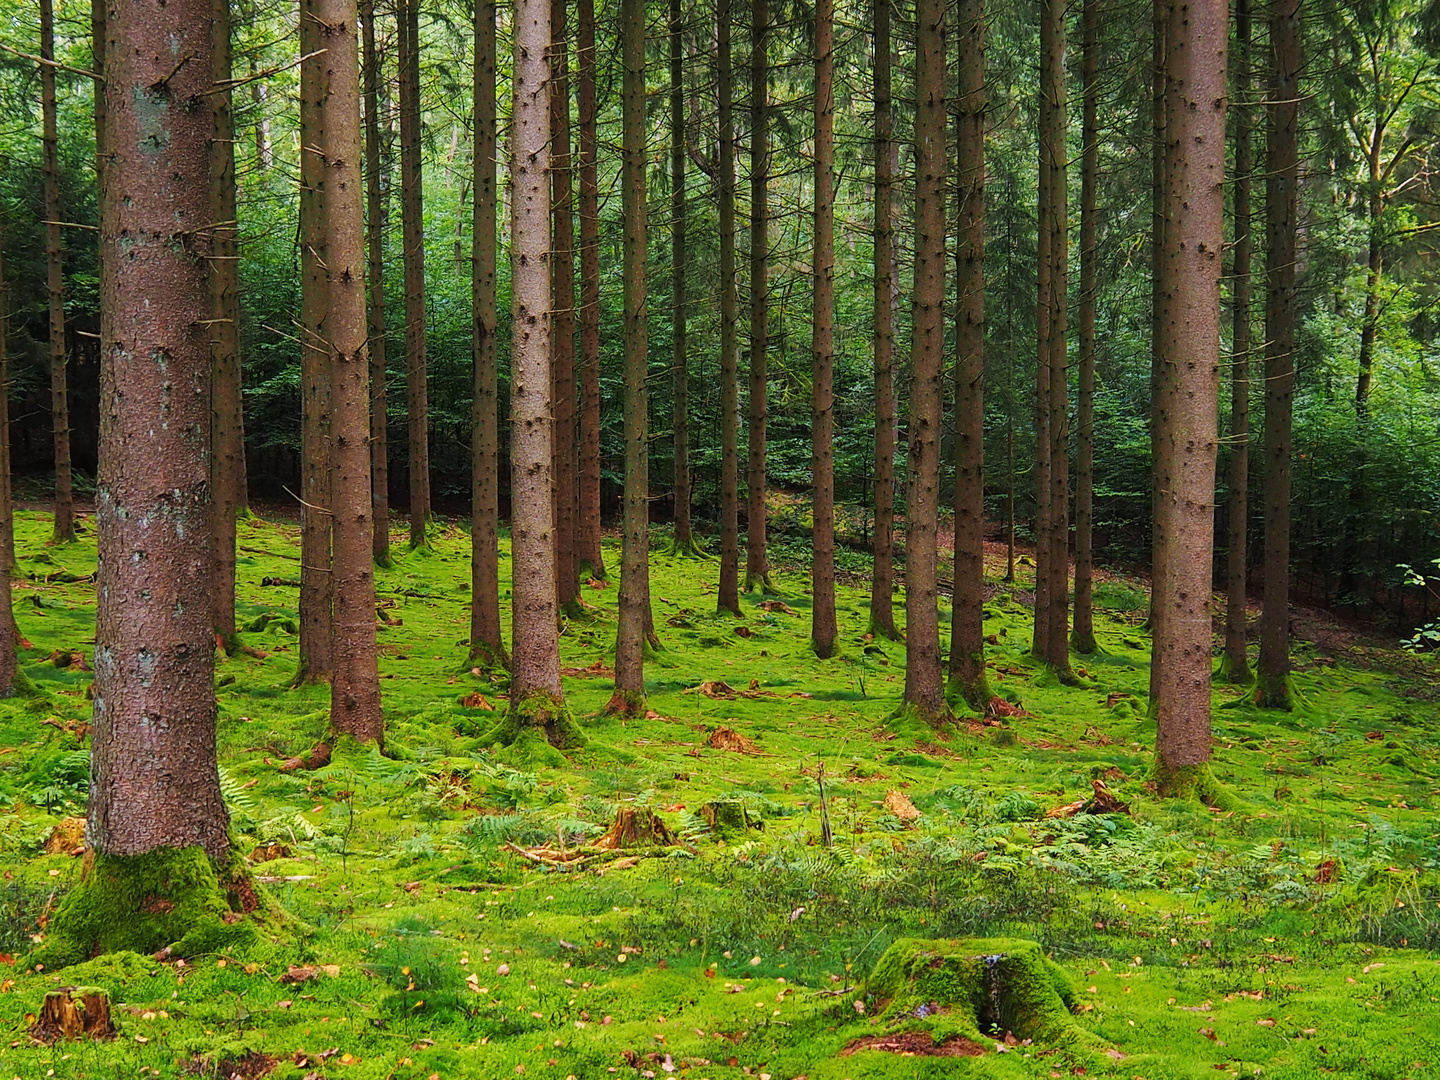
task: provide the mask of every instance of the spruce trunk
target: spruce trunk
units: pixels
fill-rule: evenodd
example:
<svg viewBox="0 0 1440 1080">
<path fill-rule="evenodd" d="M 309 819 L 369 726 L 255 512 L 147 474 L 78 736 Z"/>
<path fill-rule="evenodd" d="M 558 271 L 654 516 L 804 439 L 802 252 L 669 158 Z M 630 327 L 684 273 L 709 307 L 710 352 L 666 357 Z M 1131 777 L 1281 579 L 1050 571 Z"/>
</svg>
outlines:
<svg viewBox="0 0 1440 1080">
<path fill-rule="evenodd" d="M 766 461 L 769 333 L 768 239 L 769 209 L 768 84 L 769 0 L 751 0 L 752 33 L 750 124 L 750 346 L 748 373 L 747 491 L 747 540 L 745 590 L 772 591 L 767 551 Z"/>
<path fill-rule="evenodd" d="M 599 374 L 600 334 L 598 137 L 594 0 L 579 0 L 577 50 L 578 76 L 580 262 L 581 272 L 580 311 L 580 384 L 579 511 L 576 542 L 577 574 L 605 580 L 606 573 L 601 546 L 600 426 L 600 387 Z"/>
<path fill-rule="evenodd" d="M 812 647 L 819 658 L 826 659 L 835 654 L 837 633 L 835 602 L 833 441 L 834 437 L 834 396 L 833 389 L 835 294 L 834 215 L 834 33 L 832 0 L 816 0 L 814 119 L 814 175 L 812 357 L 812 590 Z"/>
<path fill-rule="evenodd" d="M 1080 245 L 1081 277 L 1079 301 L 1079 356 L 1076 457 L 1074 610 L 1071 642 L 1076 652 L 1086 656 L 1097 651 L 1093 622 L 1093 538 L 1095 331 L 1097 291 L 1096 241 L 1098 226 L 1099 133 L 1098 112 L 1099 80 L 1099 0 L 1084 0 L 1082 12 L 1082 155 Z"/>
<path fill-rule="evenodd" d="M 576 458 L 576 423 L 574 205 L 573 200 L 568 40 L 565 0 L 552 0 L 551 118 L 552 276 L 552 368 L 555 414 L 556 550 L 557 600 L 563 613 L 579 615 L 579 582 L 575 543 L 578 513 L 578 472 Z"/>
<path fill-rule="evenodd" d="M 689 451 L 686 273 L 687 264 L 685 134 L 683 60 L 683 28 L 681 0 L 669 0 L 670 206 L 672 232 L 671 253 L 671 293 L 673 460 L 674 549 L 679 555 L 699 553 L 692 532 Z"/>
<path fill-rule="evenodd" d="M 379 118 L 382 59 L 377 49 L 374 0 L 364 0 L 359 9 L 362 25 L 365 161 L 367 235 L 368 332 L 370 397 L 369 407 L 372 499 L 373 559 L 378 566 L 390 567 L 389 536 L 387 367 L 384 275 L 384 241 L 387 213 L 381 170 L 381 144 Z"/>
<path fill-rule="evenodd" d="M 405 289 L 405 338 L 406 346 L 410 543 L 412 548 L 426 546 L 430 503 L 428 440 L 428 391 L 426 341 L 426 300 L 424 255 L 423 190 L 421 130 L 422 122 L 419 80 L 419 0 L 399 0 L 399 100 L 400 118 L 403 262 Z"/>
<path fill-rule="evenodd" d="M 739 616 L 738 445 L 739 406 L 735 226 L 735 140 L 733 120 L 733 75 L 731 23 L 733 16 L 733 0 L 718 0 L 716 37 L 719 140 L 718 211 L 719 216 L 721 404 L 721 481 L 720 500 L 721 554 L 716 610 Z"/>
<path fill-rule="evenodd" d="M 40 0 L 42 62 L 39 66 L 42 98 L 42 144 L 46 250 L 47 289 L 49 310 L 49 344 L 55 477 L 54 526 L 53 537 L 56 543 L 74 540 L 74 528 L 65 319 L 63 287 L 63 250 L 61 232 L 60 179 L 57 108 L 54 57 L 54 0 Z"/>
<path fill-rule="evenodd" d="M 1252 312 L 1252 232 L 1253 134 L 1248 100 L 1252 89 L 1250 50 L 1252 23 L 1250 0 L 1235 0 L 1236 39 L 1235 90 L 1231 100 L 1247 103 L 1233 106 L 1236 173 L 1233 210 L 1234 228 L 1232 339 L 1230 452 L 1228 475 L 1228 525 L 1226 591 L 1225 667 L 1232 683 L 1247 684 L 1251 677 L 1247 652 L 1247 572 L 1249 479 L 1251 322 Z"/>
</svg>

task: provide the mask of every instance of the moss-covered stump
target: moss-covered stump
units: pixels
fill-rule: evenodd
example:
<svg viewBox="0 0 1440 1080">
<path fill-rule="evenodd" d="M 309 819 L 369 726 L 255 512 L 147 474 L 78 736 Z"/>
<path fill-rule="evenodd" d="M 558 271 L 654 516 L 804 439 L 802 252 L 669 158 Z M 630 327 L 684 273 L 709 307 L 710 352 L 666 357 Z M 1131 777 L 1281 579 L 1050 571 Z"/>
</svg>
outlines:
<svg viewBox="0 0 1440 1080">
<path fill-rule="evenodd" d="M 31 1037 L 50 1045 L 60 1040 L 89 1039 L 97 1040 L 114 1038 L 115 1030 L 111 1019 L 108 993 L 101 987 L 63 987 L 46 993 L 39 1015 L 30 1029 Z"/>
<path fill-rule="evenodd" d="M 929 1034 L 937 1046 L 958 1039 L 999 1041 L 1009 1034 L 1016 1039 L 1086 1051 L 1106 1049 L 1102 1042 L 1075 1024 L 1069 1013 L 1075 997 L 1066 976 L 1045 954 L 1037 943 L 1021 939 L 976 939 L 942 940 L 901 939 L 890 946 L 873 971 L 866 990 L 881 1011 L 877 1021 L 889 1033 L 920 1031 Z"/>
<path fill-rule="evenodd" d="M 744 801 L 739 799 L 716 799 L 703 804 L 698 812 L 717 839 L 735 841 L 745 841 L 750 830 L 763 830 L 763 820 L 749 811 Z"/>
<path fill-rule="evenodd" d="M 234 854 L 219 868 L 198 845 L 184 848 L 159 848 L 136 856 L 89 855 L 80 883 L 65 899 L 53 919 L 47 939 L 29 957 L 27 963 L 53 970 L 85 961 L 104 953 L 126 951 L 182 957 L 212 952 L 253 940 L 258 922 L 284 918 L 276 906 L 253 883 L 241 857 Z"/>
</svg>

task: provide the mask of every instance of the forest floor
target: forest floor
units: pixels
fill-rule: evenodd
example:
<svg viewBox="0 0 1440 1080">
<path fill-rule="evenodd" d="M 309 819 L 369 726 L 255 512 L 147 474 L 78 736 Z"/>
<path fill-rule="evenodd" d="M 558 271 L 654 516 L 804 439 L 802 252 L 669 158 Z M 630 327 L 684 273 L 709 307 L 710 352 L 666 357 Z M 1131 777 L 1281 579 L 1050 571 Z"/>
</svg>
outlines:
<svg viewBox="0 0 1440 1080">
<path fill-rule="evenodd" d="M 715 563 L 654 554 L 651 589 L 665 650 L 647 667 L 651 714 L 629 723 L 597 715 L 608 698 L 617 588 L 585 588 L 593 613 L 561 637 L 567 697 L 590 743 L 564 761 L 527 759 L 480 744 L 506 688 L 466 666 L 469 536 L 441 522 L 432 551 L 411 553 L 377 576 L 389 757 L 343 744 L 325 769 L 287 773 L 278 767 L 323 734 L 328 689 L 287 689 L 296 660 L 295 587 L 263 581 L 298 577 L 298 530 L 284 522 L 240 522 L 240 616 L 259 655 L 218 661 L 220 765 L 235 834 L 258 878 L 301 925 L 239 953 L 164 961 L 122 953 L 60 972 L 32 971 L 23 956 L 78 875 L 94 636 L 93 529 L 76 545 L 48 547 L 49 516 L 27 511 L 17 521 L 16 616 L 29 643 L 23 666 L 46 696 L 0 706 L 0 1078 L 180 1076 L 442 1080 L 465 1077 L 628 1078 L 1115 1077 L 1440 1078 L 1440 715 L 1435 663 L 1344 639 L 1296 646 L 1295 713 L 1260 713 L 1232 686 L 1215 684 L 1215 773 L 1243 803 L 1231 812 L 1156 800 L 1146 788 L 1154 735 L 1144 709 L 1149 651 L 1143 582 L 1111 577 L 1096 591 L 1102 655 L 1077 659 L 1085 685 L 1066 689 L 1031 662 L 1024 595 L 993 581 L 986 622 L 993 686 L 1018 707 L 1002 728 L 965 720 L 940 732 L 887 725 L 903 686 L 904 644 L 870 640 L 864 589 L 840 589 L 841 655 L 821 663 L 810 653 L 802 542 L 776 539 L 781 607 L 747 595 L 742 619 L 713 615 Z M 1061 1039 L 951 1038 L 964 1002 L 926 1002 L 900 1015 L 866 986 L 876 962 L 899 937 L 1037 940 L 1069 979 L 1073 1032 Z M 121 1034 L 112 1042 L 40 1045 L 27 1034 L 45 991 L 70 983 L 107 987 Z M 655 811 L 679 842 L 650 852 L 595 852 L 581 866 L 557 867 L 631 808 Z M 1097 778 L 1129 806 L 1129 814 L 1045 816 L 1090 794 Z M 742 802 L 751 827 L 717 836 L 703 810 L 716 799 Z M 822 786 L 834 847 L 822 846 Z"/>
</svg>

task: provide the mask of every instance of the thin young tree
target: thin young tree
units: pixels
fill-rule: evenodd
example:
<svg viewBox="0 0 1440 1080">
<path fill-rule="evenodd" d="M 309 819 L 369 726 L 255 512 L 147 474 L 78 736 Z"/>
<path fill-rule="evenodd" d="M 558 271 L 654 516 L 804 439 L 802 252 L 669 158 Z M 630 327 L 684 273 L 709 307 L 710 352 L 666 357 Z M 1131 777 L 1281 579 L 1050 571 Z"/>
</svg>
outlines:
<svg viewBox="0 0 1440 1080">
<path fill-rule="evenodd" d="M 496 271 L 497 267 L 497 57 L 495 0 L 477 0 L 474 6 L 475 65 L 473 83 L 473 113 L 475 118 L 472 288 L 473 338 L 472 465 L 472 571 L 470 661 L 485 667 L 505 667 L 508 662 L 500 625 L 498 521 L 498 404 Z"/>
<path fill-rule="evenodd" d="M 950 716 L 944 696 L 938 622 L 937 546 L 944 337 L 946 159 L 945 36 L 945 0 L 916 0 L 915 119 L 915 232 L 909 432 L 909 469 L 906 505 L 906 670 L 903 707 L 929 723 L 938 724 Z"/>
<path fill-rule="evenodd" d="M 579 0 L 577 48 L 578 81 L 580 262 L 581 272 L 580 311 L 580 439 L 579 512 L 576 541 L 577 574 L 602 580 L 607 577 L 601 546 L 600 427 L 600 314 L 598 136 L 598 111 L 596 77 L 595 17 L 593 0 Z"/>
<path fill-rule="evenodd" d="M 1166 214 L 1166 257 L 1162 282 L 1166 293 L 1165 357 L 1173 384 L 1172 412 L 1166 438 L 1160 445 L 1168 485 L 1156 495 L 1167 506 L 1166 571 L 1154 606 L 1163 614 L 1157 648 L 1164 656 L 1156 696 L 1157 726 L 1155 779 L 1162 796 L 1200 795 L 1213 803 L 1217 796 L 1206 765 L 1211 755 L 1211 585 L 1214 520 L 1213 505 L 1218 410 L 1227 79 L 1228 5 L 1225 0 L 1192 0 L 1171 5 L 1167 27 L 1167 137 L 1170 142 Z"/>
<path fill-rule="evenodd" d="M 624 370 L 625 394 L 624 423 L 625 471 L 622 559 L 615 670 L 615 689 L 606 711 L 629 716 L 645 709 L 644 653 L 650 609 L 648 579 L 648 467 L 646 367 L 647 328 L 646 257 L 645 32 L 644 0 L 622 0 L 620 13 L 622 65 L 622 166 Z"/>
<path fill-rule="evenodd" d="M 384 244 L 387 210 L 381 172 L 380 89 L 383 82 L 383 58 L 377 46 L 376 20 L 374 0 L 361 0 L 364 114 L 369 358 L 373 556 L 376 566 L 391 566 L 389 542 L 387 356 L 384 281 Z"/>
<path fill-rule="evenodd" d="M 209 327 L 212 365 L 212 428 L 211 479 L 215 562 L 213 574 L 213 624 L 217 638 L 228 655 L 241 648 L 235 618 L 237 518 L 244 460 L 242 385 L 238 328 L 240 315 L 238 269 L 239 255 L 232 97 L 231 27 L 228 0 L 212 0 L 211 18 L 215 91 L 208 97 L 212 113 L 209 173 L 211 246 Z"/>
<path fill-rule="evenodd" d="M 410 541 L 412 548 L 426 546 L 430 503 L 424 242 L 419 45 L 419 0 L 398 0 L 399 89 L 403 268 L 405 285 L 405 337 L 406 347 Z"/>
<path fill-rule="evenodd" d="M 668 18 L 669 55 L 670 161 L 671 269 L 671 320 L 672 354 L 671 361 L 673 444 L 674 553 L 684 555 L 699 554 L 700 550 L 694 538 L 691 517 L 691 484 L 689 454 L 689 394 L 686 281 L 688 253 L 687 230 L 684 59 L 683 40 L 684 24 L 681 0 L 670 0 Z"/>
<path fill-rule="evenodd" d="M 372 519 L 365 224 L 361 163 L 364 153 L 360 119 L 360 71 L 356 0 L 314 0 L 325 67 L 325 91 L 319 105 L 324 194 L 328 304 L 325 333 L 330 369 L 330 485 L 333 513 L 333 626 L 334 660 L 331 684 L 331 731 L 364 742 L 383 742 L 383 723 L 377 658 Z"/>
<path fill-rule="evenodd" d="M 1249 101 L 1252 85 L 1250 52 L 1252 29 L 1251 0 L 1235 0 L 1234 92 L 1230 110 L 1234 120 L 1234 149 L 1235 177 L 1233 211 L 1234 223 L 1232 309 L 1231 417 L 1229 437 L 1225 655 L 1222 667 L 1232 683 L 1245 684 L 1252 678 L 1247 655 L 1247 569 L 1249 481 L 1251 320 L 1252 316 L 1252 232 L 1253 134 Z"/>
<path fill-rule="evenodd" d="M 874 45 L 875 187 L 873 210 L 873 323 L 875 428 L 874 524 L 872 585 L 870 601 L 869 633 L 897 641 L 900 636 L 895 625 L 892 600 L 894 588 L 894 465 L 897 418 L 896 413 L 894 357 L 894 325 L 898 294 L 896 275 L 898 252 L 894 223 L 893 189 L 898 144 L 894 138 L 892 70 L 891 0 L 872 0 Z"/>
<path fill-rule="evenodd" d="M 301 354 L 301 563 L 299 606 L 299 656 L 293 686 L 329 681 L 333 666 L 333 580 L 331 572 L 331 535 L 329 393 L 330 362 L 325 327 L 328 315 L 329 289 L 325 273 L 324 165 L 319 147 L 321 99 L 324 95 L 326 66 L 320 51 L 320 28 L 313 0 L 300 0 L 300 48 L 303 59 L 300 71 L 300 180 L 299 207 L 301 290 L 300 350 Z"/>
<path fill-rule="evenodd" d="M 739 616 L 738 445 L 738 297 L 736 279 L 735 220 L 735 137 L 733 119 L 732 0 L 717 0 L 716 36 L 719 160 L 717 183 L 718 193 L 720 298 L 721 462 L 720 506 L 721 556 L 716 610 Z"/>
<path fill-rule="evenodd" d="M 1277 0 L 1270 12 L 1271 81 L 1268 104 L 1266 205 L 1265 422 L 1265 489 L 1264 586 L 1255 702 L 1263 708 L 1291 708 L 1289 643 L 1290 513 L 1294 348 L 1298 302 L 1295 265 L 1298 216 L 1299 138 L 1300 0 Z"/>
<path fill-rule="evenodd" d="M 770 32 L 769 0 L 751 0 L 750 199 L 750 351 L 748 371 L 747 493 L 747 540 L 745 590 L 773 591 L 767 555 L 766 451 L 768 403 L 769 299 L 769 219 L 768 196 L 770 162 L 768 124 L 769 67 L 768 52 Z"/>
<path fill-rule="evenodd" d="M 834 21 L 832 0 L 817 0 L 815 10 L 814 174 L 812 353 L 812 594 L 812 648 L 821 660 L 835 654 L 837 632 L 835 602 L 833 441 L 834 435 L 834 395 L 833 391 L 835 292 L 834 217 Z"/>
<path fill-rule="evenodd" d="M 1098 287 L 1097 260 L 1099 156 L 1099 46 L 1100 0 L 1083 0 L 1081 16 L 1082 50 L 1081 66 L 1082 126 L 1080 252 L 1081 274 L 1078 321 L 1079 359 L 1077 402 L 1074 611 L 1071 644 L 1076 652 L 1086 656 L 1098 651 L 1093 622 L 1093 537 L 1095 328 Z"/>
<path fill-rule="evenodd" d="M 958 12 L 957 51 L 958 98 L 956 108 L 959 227 L 956 250 L 957 304 L 955 387 L 956 484 L 954 494 L 954 575 L 948 689 L 978 713 L 985 713 L 992 699 L 984 661 L 984 404 L 983 399 L 985 315 L 984 257 L 985 245 L 985 129 L 984 10 L 982 0 L 961 0 Z"/>
<path fill-rule="evenodd" d="M 574 203 L 573 194 L 567 6 L 564 0 L 552 0 L 551 122 L 552 272 L 552 373 L 554 384 L 555 426 L 556 534 L 557 599 L 562 611 L 571 616 L 580 614 L 578 566 L 574 552 L 578 513 L 578 482 L 576 425 Z"/>
<path fill-rule="evenodd" d="M 41 0 L 41 61 L 40 65 L 47 285 L 49 312 L 49 344 L 55 476 L 54 521 L 54 542 L 69 542 L 75 538 L 74 522 L 65 318 L 63 276 L 64 259 L 61 232 L 60 178 L 56 84 L 54 0 Z"/>
<path fill-rule="evenodd" d="M 29 692 L 29 684 L 19 665 L 20 634 L 13 612 L 11 579 L 14 568 L 14 528 L 10 460 L 10 431 L 8 375 L 8 295 L 3 266 L 3 229 L 0 229 L 0 697 L 11 697 Z"/>
</svg>

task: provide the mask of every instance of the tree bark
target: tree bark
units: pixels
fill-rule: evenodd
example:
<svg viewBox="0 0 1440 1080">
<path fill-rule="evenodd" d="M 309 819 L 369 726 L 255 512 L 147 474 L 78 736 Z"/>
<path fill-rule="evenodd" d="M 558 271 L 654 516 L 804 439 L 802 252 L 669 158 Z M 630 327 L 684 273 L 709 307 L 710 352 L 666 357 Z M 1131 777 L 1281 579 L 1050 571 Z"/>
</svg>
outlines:
<svg viewBox="0 0 1440 1080">
<path fill-rule="evenodd" d="M 750 122 L 750 350 L 748 373 L 747 493 L 747 541 L 745 590 L 771 591 L 766 538 L 767 513 L 766 492 L 766 462 L 769 326 L 768 245 L 768 194 L 769 170 L 768 123 L 768 50 L 770 31 L 769 0 L 751 0 L 752 34 Z"/>
<path fill-rule="evenodd" d="M 579 0 L 577 49 L 578 75 L 580 261 L 581 271 L 580 320 L 581 384 L 579 511 L 576 542 L 577 576 L 584 574 L 602 580 L 607 577 L 601 547 L 599 327 L 600 321 L 598 174 L 598 114 L 596 84 L 595 16 L 593 0 Z"/>
<path fill-rule="evenodd" d="M 12 601 L 12 579 L 15 565 L 13 507 L 9 445 L 10 433 L 8 377 L 8 296 L 3 267 L 3 233 L 0 233 L 0 697 L 10 697 L 19 693 L 23 685 L 18 656 L 20 634 L 14 617 Z M 102 32 L 99 41 L 105 40 Z"/>
<path fill-rule="evenodd" d="M 328 304 L 326 331 L 330 368 L 331 493 L 333 513 L 334 645 L 330 722 L 333 731 L 363 742 L 383 742 L 383 722 L 377 662 L 370 461 L 369 387 L 365 229 L 361 162 L 364 151 L 360 123 L 360 87 L 356 0 L 314 0 L 326 70 L 326 91 L 319 108 L 323 152 Z"/>
<path fill-rule="evenodd" d="M 835 655 L 837 632 L 835 602 L 833 441 L 834 437 L 834 395 L 833 390 L 835 298 L 834 213 L 834 51 L 833 0 L 815 0 L 814 177 L 812 355 L 812 590 L 812 647 L 821 660 Z"/>
<path fill-rule="evenodd" d="M 475 59 L 473 105 L 475 119 L 472 290 L 474 368 L 472 410 L 472 596 L 470 642 L 470 661 L 486 667 L 503 667 L 509 664 L 500 625 L 498 523 L 498 450 L 497 295 L 497 61 L 495 0 L 477 0 L 474 10 Z"/>
<path fill-rule="evenodd" d="M 228 821 L 216 764 L 208 447 L 211 424 L 208 259 L 211 234 L 190 224 L 209 220 L 208 161 L 213 120 L 203 100 L 214 79 L 209 5 L 137 1 L 113 6 L 106 60 L 107 127 L 110 157 L 100 240 L 108 264 L 102 308 L 100 468 L 97 480 L 98 596 L 91 782 L 86 841 L 99 855 L 132 856 L 157 848 L 199 846 L 214 861 L 228 854 Z M 175 55 L 191 58 L 177 67 Z"/>
<path fill-rule="evenodd" d="M 676 554 L 695 554 L 699 552 L 692 532 L 689 451 L 686 272 L 687 268 L 685 110 L 683 71 L 683 24 L 681 0 L 670 0 L 668 30 L 669 35 L 670 177 L 670 205 L 672 229 L 671 258 L 671 278 L 673 461 L 674 548 Z"/>
<path fill-rule="evenodd" d="M 49 311 L 49 341 L 55 476 L 54 523 L 54 542 L 68 542 L 74 539 L 74 528 L 71 459 L 63 282 L 63 253 L 61 233 L 60 178 L 54 55 L 54 17 L 53 0 L 41 0 L 41 55 L 42 125 L 47 284 Z"/>
<path fill-rule="evenodd" d="M 937 546 L 944 335 L 946 159 L 945 44 L 945 0 L 916 0 L 915 217 L 912 362 L 909 420 L 909 464 L 906 524 L 906 670 L 903 708 L 934 725 L 949 717 L 944 695 L 938 625 Z"/>
<path fill-rule="evenodd" d="M 1095 327 L 1097 292 L 1097 257 L 1099 153 L 1098 99 L 1099 95 L 1099 0 L 1084 0 L 1082 11 L 1082 164 L 1080 242 L 1081 271 L 1079 325 L 1079 358 L 1076 455 L 1074 612 L 1071 642 L 1076 652 L 1086 656 L 1098 651 L 1093 624 L 1093 465 L 1094 437 Z"/>
<path fill-rule="evenodd" d="M 872 0 L 874 25 L 875 193 L 873 215 L 873 257 L 875 448 L 873 563 L 869 633 L 898 641 L 893 611 L 894 497 L 894 465 L 896 426 L 894 355 L 894 324 L 898 293 L 896 268 L 898 253 L 894 224 L 893 188 L 898 145 L 894 138 L 892 70 L 891 0 Z"/>
<path fill-rule="evenodd" d="M 959 225 L 956 250 L 957 296 L 957 357 L 955 376 L 956 485 L 954 495 L 954 569 L 949 686 L 972 709 L 983 714 L 993 698 L 985 672 L 983 614 L 984 588 L 984 411 L 983 401 L 985 314 L 984 258 L 985 168 L 984 144 L 986 104 L 984 60 L 984 12 L 982 0 L 962 0 L 958 13 L 957 50 L 958 96 L 956 112 Z"/>
<path fill-rule="evenodd" d="M 1151 344 L 1150 411 L 1152 530 L 1151 596 L 1148 622 L 1151 635 L 1151 659 L 1148 700 L 1155 702 L 1164 659 L 1157 643 L 1162 634 L 1163 613 L 1155 600 L 1162 590 L 1166 555 L 1164 483 L 1161 468 L 1163 453 L 1160 446 L 1168 437 L 1168 370 L 1163 345 L 1166 323 L 1164 273 L 1166 246 L 1165 234 L 1167 209 L 1168 143 L 1166 133 L 1166 56 L 1168 0 L 1154 0 L 1152 7 L 1152 90 L 1151 111 L 1152 142 L 1151 171 L 1152 222 L 1150 242 L 1151 270 Z"/>
<path fill-rule="evenodd" d="M 576 460 L 575 293 L 574 226 L 567 21 L 565 0 L 552 0 L 551 155 L 552 237 L 552 371 L 554 382 L 555 422 L 556 534 L 557 599 L 562 611 L 572 616 L 580 614 L 578 566 L 575 553 L 578 507 L 578 472 Z"/>
<path fill-rule="evenodd" d="M 300 115 L 301 179 L 299 203 L 301 246 L 301 378 L 302 384 L 301 461 L 301 581 L 299 601 L 300 642 L 298 666 L 293 685 L 330 680 L 333 666 L 333 583 L 331 571 L 330 426 L 328 322 L 329 289 L 325 272 L 324 163 L 319 147 L 321 102 L 326 92 L 323 56 L 302 62 L 300 78 Z M 300 43 L 302 57 L 319 51 L 320 31 L 313 0 L 300 0 Z"/>
<path fill-rule="evenodd" d="M 1267 229 L 1266 258 L 1267 290 L 1265 356 L 1265 519 L 1264 588 L 1256 703 L 1263 707 L 1290 709 L 1289 606 L 1290 503 L 1295 330 L 1298 301 L 1295 269 L 1298 210 L 1298 155 L 1300 44 L 1300 0 L 1278 0 L 1269 17 L 1273 69 L 1268 108 L 1266 206 Z"/>
<path fill-rule="evenodd" d="M 235 618 L 236 578 L 236 522 L 241 473 L 244 468 L 241 365 L 238 349 L 239 298 L 238 285 L 238 235 L 232 94 L 228 84 L 232 77 L 229 0 L 211 0 L 215 92 L 209 98 L 213 116 L 209 161 L 210 221 L 212 258 L 210 265 L 210 335 L 212 383 L 212 432 L 211 477 L 215 562 L 213 572 L 213 627 L 227 654 L 232 654 L 240 648 Z"/>
<path fill-rule="evenodd" d="M 1167 68 L 1167 132 L 1171 154 L 1167 191 L 1166 242 L 1166 359 L 1172 370 L 1174 407 L 1167 438 L 1161 445 L 1170 486 L 1158 494 L 1169 504 L 1165 577 L 1155 606 L 1163 615 L 1157 647 L 1163 658 L 1157 688 L 1156 776 L 1161 795 L 1193 794 L 1196 774 L 1211 757 L 1211 594 L 1220 353 L 1221 253 L 1223 241 L 1228 10 L 1227 0 L 1192 0 L 1171 6 L 1168 23 Z"/>
<path fill-rule="evenodd" d="M 402 201 L 402 232 L 405 296 L 410 542 L 412 548 L 427 546 L 427 526 L 430 515 L 430 488 L 428 442 L 428 404 L 421 128 L 422 124 L 419 78 L 419 0 L 399 0 L 399 76 Z"/>
<path fill-rule="evenodd" d="M 1047 152 L 1053 139 L 1053 109 L 1046 94 L 1046 76 L 1042 75 L 1038 113 L 1036 275 L 1037 296 L 1036 315 L 1037 333 L 1035 419 L 1036 458 L 1035 477 L 1035 543 L 1034 604 L 1031 654 L 1042 662 L 1048 658 L 1050 613 L 1049 535 L 1051 487 L 1050 388 L 1050 358 L 1048 345 L 1052 312 L 1051 302 L 1053 263 L 1050 251 L 1053 238 L 1050 224 L 1053 189 Z M 1049 7 L 1041 3 L 1041 69 L 1052 62 L 1049 36 L 1053 32 Z"/>
<path fill-rule="evenodd" d="M 721 401 L 720 406 L 721 470 L 720 499 L 721 555 L 716 611 L 740 616 L 738 508 L 739 496 L 738 429 L 739 415 L 736 258 L 735 243 L 735 138 L 733 120 L 733 76 L 731 24 L 733 17 L 733 0 L 717 0 L 716 50 L 719 139 L 718 205 L 719 227 Z"/>
<path fill-rule="evenodd" d="M 384 278 L 384 242 L 387 214 L 381 171 L 380 89 L 383 79 L 383 59 L 377 48 L 374 0 L 361 0 L 360 15 L 362 26 L 365 161 L 367 228 L 368 335 L 370 400 L 369 407 L 372 501 L 373 562 L 382 567 L 389 567 L 388 424 L 386 334 Z"/>
<path fill-rule="evenodd" d="M 1252 228 L 1253 134 L 1248 102 L 1252 87 L 1250 52 L 1252 25 L 1250 0 L 1236 0 L 1235 97 L 1246 104 L 1230 108 L 1234 118 L 1235 160 L 1233 285 L 1230 452 L 1228 475 L 1228 523 L 1226 593 L 1225 667 L 1231 683 L 1246 684 L 1251 678 L 1247 652 L 1247 618 L 1248 474 L 1252 293 L 1251 268 L 1253 244 Z"/>
<path fill-rule="evenodd" d="M 645 38 L 644 0 L 621 0 L 622 91 L 622 199 L 624 227 L 623 258 L 625 484 L 621 575 L 615 671 L 615 692 L 606 710 L 626 716 L 644 711 L 644 654 L 649 606 L 648 571 L 648 466 L 646 369 L 647 332 L 646 253 Z"/>
</svg>

